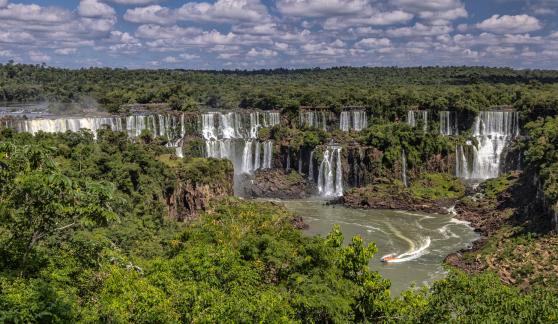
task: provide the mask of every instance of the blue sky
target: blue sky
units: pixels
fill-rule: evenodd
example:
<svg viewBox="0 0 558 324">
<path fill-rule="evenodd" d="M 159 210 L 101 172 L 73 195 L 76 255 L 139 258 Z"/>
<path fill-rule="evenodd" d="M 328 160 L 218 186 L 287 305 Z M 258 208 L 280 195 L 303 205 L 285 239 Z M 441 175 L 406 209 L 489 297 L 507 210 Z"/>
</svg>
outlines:
<svg viewBox="0 0 558 324">
<path fill-rule="evenodd" d="M 558 69 L 558 0 L 274 0 L 203 0 L 191 1 L 161 0 L 87 0 L 73 1 L 51 0 L 0 0 L 0 62 L 45 63 L 49 65 L 74 68 L 96 66 L 140 68 L 233 69 L 288 68 L 346 66 L 483 65 Z"/>
</svg>

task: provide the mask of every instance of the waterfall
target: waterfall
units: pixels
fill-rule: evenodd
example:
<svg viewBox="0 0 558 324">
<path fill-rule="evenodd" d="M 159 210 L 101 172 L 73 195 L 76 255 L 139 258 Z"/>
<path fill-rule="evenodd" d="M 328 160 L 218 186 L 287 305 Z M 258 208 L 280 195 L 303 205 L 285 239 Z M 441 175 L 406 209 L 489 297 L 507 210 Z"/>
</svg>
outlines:
<svg viewBox="0 0 558 324">
<path fill-rule="evenodd" d="M 349 112 L 345 111 L 342 111 L 340 117 L 340 129 L 345 132 L 349 131 L 350 125 L 350 117 Z"/>
<path fill-rule="evenodd" d="M 268 141 L 262 142 L 257 139 L 259 129 L 263 127 L 268 127 L 276 125 L 280 122 L 279 112 L 251 112 L 247 113 L 235 112 L 224 113 L 216 112 L 202 113 L 202 135 L 206 142 L 206 156 L 211 157 L 231 160 L 236 174 L 250 174 L 259 169 L 264 169 L 271 168 L 273 149 L 273 141 Z M 262 145 L 263 147 L 263 162 L 262 159 Z"/>
<path fill-rule="evenodd" d="M 299 113 L 300 119 L 300 127 L 316 128 L 320 128 L 327 132 L 327 127 L 326 112 L 322 111 L 302 111 Z"/>
<path fill-rule="evenodd" d="M 504 149 L 512 139 L 519 135 L 519 130 L 518 113 L 511 111 L 483 111 L 476 117 L 473 129 L 473 136 L 479 144 L 475 146 L 471 142 L 464 145 L 458 146 L 456 154 L 456 176 L 470 180 L 483 180 L 498 177 L 500 173 L 501 162 Z"/>
<path fill-rule="evenodd" d="M 319 167 L 318 184 L 318 189 L 321 196 L 326 197 L 338 197 L 343 195 L 343 183 L 341 159 L 341 147 L 337 146 L 328 146 L 323 153 L 323 159 Z"/>
<path fill-rule="evenodd" d="M 153 114 L 151 115 L 135 115 L 124 117 L 117 116 L 107 117 L 64 117 L 54 118 L 18 119 L 10 121 L 8 126 L 13 128 L 17 131 L 35 134 L 39 132 L 54 133 L 61 133 L 69 131 L 76 132 L 82 129 L 87 129 L 93 132 L 95 139 L 99 130 L 104 129 L 110 129 L 114 131 L 123 131 L 127 133 L 130 138 L 135 138 L 141 135 L 144 130 L 149 130 L 155 136 L 168 138 L 167 147 L 177 148 L 180 144 L 182 139 L 186 135 L 185 118 L 185 114 Z"/>
<path fill-rule="evenodd" d="M 424 133 L 428 130 L 428 111 L 426 110 L 409 110 L 407 113 L 407 124 L 412 127 L 417 127 L 421 122 Z"/>
<path fill-rule="evenodd" d="M 440 134 L 447 136 L 458 135 L 459 135 L 458 128 L 458 124 L 457 113 L 448 111 L 440 111 L 439 113 L 440 129 Z"/>
<path fill-rule="evenodd" d="M 360 111 L 345 111 L 341 112 L 340 119 L 340 129 L 346 132 L 350 130 L 360 131 L 368 127 L 368 124 L 366 111 Z"/>
<path fill-rule="evenodd" d="M 402 155 L 401 159 L 402 167 L 402 173 L 401 175 L 403 183 L 405 187 L 408 187 L 407 170 L 407 161 L 406 157 L 405 150 L 402 150 Z"/>
<path fill-rule="evenodd" d="M 271 141 L 267 141 L 263 143 L 264 149 L 264 154 L 263 158 L 262 169 L 270 169 L 272 164 L 273 143 L 272 141 Z"/>
</svg>

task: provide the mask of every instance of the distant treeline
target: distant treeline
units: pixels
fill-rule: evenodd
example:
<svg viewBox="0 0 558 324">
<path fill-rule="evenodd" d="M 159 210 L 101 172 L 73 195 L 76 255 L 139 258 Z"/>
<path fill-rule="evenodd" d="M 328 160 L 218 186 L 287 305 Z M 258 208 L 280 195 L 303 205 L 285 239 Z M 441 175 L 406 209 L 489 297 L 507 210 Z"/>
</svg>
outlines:
<svg viewBox="0 0 558 324">
<path fill-rule="evenodd" d="M 153 70 L 137 70 L 98 68 L 73 70 L 34 65 L 0 64 L 0 102 L 29 102 L 47 100 L 52 102 L 71 103 L 90 102 L 93 98 L 105 109 L 111 112 L 119 112 L 124 104 L 167 103 L 175 110 L 186 110 L 202 107 L 228 109 L 237 107 L 267 109 L 288 108 L 295 109 L 301 106 L 325 106 L 333 108 L 356 105 L 369 107 L 370 111 L 391 114 L 400 113 L 410 109 L 452 110 L 474 112 L 496 106 L 511 106 L 524 112 L 526 119 L 542 116 L 554 115 L 558 104 L 558 71 L 540 70 L 515 70 L 507 68 L 469 67 L 425 67 L 403 68 L 392 67 L 372 68 L 343 67 L 327 69 L 231 71 Z"/>
</svg>

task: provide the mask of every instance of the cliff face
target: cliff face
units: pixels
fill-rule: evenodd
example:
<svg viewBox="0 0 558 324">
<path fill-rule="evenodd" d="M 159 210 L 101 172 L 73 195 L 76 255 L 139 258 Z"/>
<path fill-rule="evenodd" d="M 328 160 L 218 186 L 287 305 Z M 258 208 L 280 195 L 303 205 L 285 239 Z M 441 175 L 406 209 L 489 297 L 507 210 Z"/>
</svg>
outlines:
<svg viewBox="0 0 558 324">
<path fill-rule="evenodd" d="M 206 159 L 197 158 L 187 161 L 178 168 L 176 184 L 172 194 L 168 196 L 167 203 L 170 218 L 179 221 L 191 220 L 210 208 L 212 202 L 234 194 L 233 189 L 233 171 L 232 164 L 226 160 Z"/>
</svg>

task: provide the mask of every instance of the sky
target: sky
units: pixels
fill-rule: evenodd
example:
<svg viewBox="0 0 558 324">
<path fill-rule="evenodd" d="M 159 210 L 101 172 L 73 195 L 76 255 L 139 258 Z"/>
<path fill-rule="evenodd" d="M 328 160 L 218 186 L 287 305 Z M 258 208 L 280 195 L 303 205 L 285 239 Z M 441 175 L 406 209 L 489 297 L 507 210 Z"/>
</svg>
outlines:
<svg viewBox="0 0 558 324">
<path fill-rule="evenodd" d="M 217 69 L 301 68 L 343 66 L 399 66 L 464 65 L 505 66 L 520 68 L 558 69 L 558 0 L 247 0 L 209 0 L 187 1 L 163 0 L 0 0 L 0 63 L 11 61 L 71 68 L 94 67 Z"/>
</svg>

